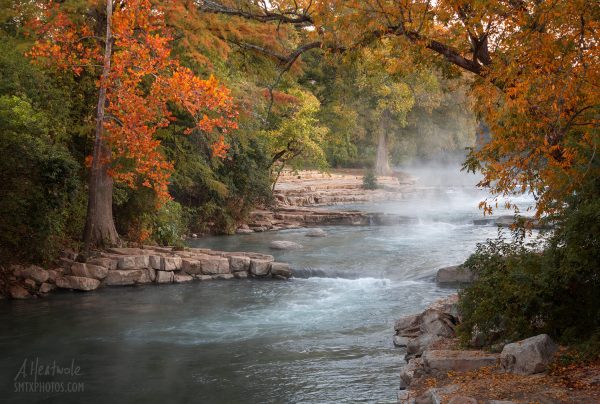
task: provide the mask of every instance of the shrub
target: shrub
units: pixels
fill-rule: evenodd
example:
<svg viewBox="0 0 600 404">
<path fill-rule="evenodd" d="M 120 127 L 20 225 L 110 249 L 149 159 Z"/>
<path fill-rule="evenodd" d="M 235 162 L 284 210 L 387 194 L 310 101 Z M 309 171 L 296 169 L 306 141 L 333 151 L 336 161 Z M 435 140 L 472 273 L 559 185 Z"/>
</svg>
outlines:
<svg viewBox="0 0 600 404">
<path fill-rule="evenodd" d="M 534 248 L 524 245 L 522 236 L 511 242 L 500 239 L 478 245 L 476 252 L 464 264 L 478 275 L 478 280 L 461 292 L 461 308 L 464 320 L 459 330 L 463 342 L 468 342 L 475 335 L 482 344 L 486 345 L 528 337 L 540 333 L 547 333 L 563 343 L 576 344 L 597 336 L 600 330 L 600 216 L 599 179 L 595 178 L 583 191 L 572 197 L 567 208 L 558 220 L 558 226 L 547 242 Z"/>
<path fill-rule="evenodd" d="M 372 170 L 370 170 L 366 172 L 366 173 L 363 177 L 363 183 L 362 185 L 363 189 L 372 190 L 377 189 L 379 186 L 377 180 L 377 178 Z"/>
</svg>

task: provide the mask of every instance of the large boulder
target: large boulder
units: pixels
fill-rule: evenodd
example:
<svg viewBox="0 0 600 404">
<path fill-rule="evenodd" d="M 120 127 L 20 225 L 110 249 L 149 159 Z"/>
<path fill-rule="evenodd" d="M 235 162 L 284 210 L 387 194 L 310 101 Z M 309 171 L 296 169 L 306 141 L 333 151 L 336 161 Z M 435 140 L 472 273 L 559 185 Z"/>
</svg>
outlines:
<svg viewBox="0 0 600 404">
<path fill-rule="evenodd" d="M 250 269 L 250 273 L 255 276 L 259 277 L 263 277 L 268 275 L 269 274 L 270 266 L 270 261 L 262 260 L 257 260 L 253 259 L 251 260 Z"/>
<path fill-rule="evenodd" d="M 469 269 L 461 265 L 457 265 L 438 269 L 436 277 L 436 282 L 440 284 L 472 283 L 475 279 L 473 272 Z"/>
<path fill-rule="evenodd" d="M 282 250 L 293 250 L 302 249 L 303 247 L 301 244 L 290 241 L 286 241 L 280 240 L 278 241 L 272 241 L 269 246 L 271 249 Z"/>
<path fill-rule="evenodd" d="M 428 309 L 420 315 L 421 319 L 420 329 L 422 333 L 429 334 L 442 337 L 451 338 L 455 336 L 454 328 L 456 324 L 455 319 L 450 315 L 434 309 Z"/>
<path fill-rule="evenodd" d="M 108 269 L 104 267 L 91 264 L 75 262 L 71 267 L 71 274 L 75 276 L 83 277 L 92 278 L 100 280 L 104 279 L 108 273 Z"/>
<path fill-rule="evenodd" d="M 543 372 L 551 360 L 558 347 L 546 333 L 520 341 L 505 345 L 501 353 L 500 358 L 503 369 L 511 373 L 524 374 L 528 375 Z"/>
<path fill-rule="evenodd" d="M 100 281 L 96 279 L 78 276 L 72 276 L 63 276 L 56 279 L 56 286 L 60 288 L 67 289 L 71 289 L 85 291 L 91 291 L 96 289 L 100 285 Z"/>
<path fill-rule="evenodd" d="M 14 275 L 21 278 L 28 279 L 33 279 L 36 283 L 40 284 L 46 282 L 49 277 L 48 271 L 38 266 L 32 265 L 24 268 L 20 267 L 14 270 Z"/>
<path fill-rule="evenodd" d="M 474 370 L 484 367 L 495 366 L 498 360 L 498 355 L 489 353 L 482 351 L 443 350 L 442 350 L 428 350 L 423 353 L 422 357 L 424 366 L 427 372 L 431 373 L 436 371 L 444 373 L 450 371 L 455 371 L 462 372 Z"/>
</svg>

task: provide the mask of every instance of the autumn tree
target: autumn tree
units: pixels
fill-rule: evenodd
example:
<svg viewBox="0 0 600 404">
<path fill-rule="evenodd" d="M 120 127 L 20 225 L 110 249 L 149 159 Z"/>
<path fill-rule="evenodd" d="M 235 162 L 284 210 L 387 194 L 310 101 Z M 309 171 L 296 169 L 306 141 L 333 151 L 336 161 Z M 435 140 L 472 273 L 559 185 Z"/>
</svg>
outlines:
<svg viewBox="0 0 600 404">
<path fill-rule="evenodd" d="M 560 211 L 568 197 L 579 189 L 585 181 L 598 175 L 594 160 L 599 139 L 598 122 L 599 99 L 598 8 L 596 3 L 588 0 L 532 1 L 495 0 L 486 2 L 413 0 L 400 2 L 388 0 L 279 1 L 199 1 L 205 12 L 240 16 L 257 21 L 291 24 L 308 33 L 305 45 L 338 53 L 385 39 L 392 40 L 398 49 L 415 49 L 420 51 L 422 60 L 438 65 L 440 61 L 474 75 L 473 93 L 477 100 L 476 110 L 490 128 L 491 138 L 480 150 L 473 150 L 466 166 L 483 172 L 482 186 L 488 186 L 495 195 L 531 192 L 536 196 L 538 215 Z M 484 203 L 485 212 L 491 213 L 493 203 Z"/>
<path fill-rule="evenodd" d="M 96 6 L 76 7 L 68 2 L 40 4 L 39 16 L 30 23 L 37 40 L 28 54 L 38 63 L 64 71 L 68 70 L 77 76 L 90 74 L 97 77 L 98 93 L 93 153 L 88 160 L 91 167 L 88 208 L 84 237 L 87 246 L 110 245 L 118 242 L 112 211 L 113 180 L 123 182 L 132 187 L 143 186 L 155 190 L 159 202 L 169 200 L 168 183 L 174 165 L 165 159 L 156 136 L 157 130 L 168 126 L 173 119 L 172 106 L 179 108 L 194 118 L 194 124 L 185 130 L 187 134 L 197 131 L 208 134 L 219 132 L 213 143 L 213 155 L 224 157 L 227 151 L 224 135 L 236 126 L 236 114 L 230 93 L 213 78 L 201 79 L 171 56 L 170 44 L 173 38 L 166 28 L 164 11 L 160 4 L 154 4 L 148 0 L 129 0 L 121 2 L 107 1 L 104 9 Z"/>
</svg>

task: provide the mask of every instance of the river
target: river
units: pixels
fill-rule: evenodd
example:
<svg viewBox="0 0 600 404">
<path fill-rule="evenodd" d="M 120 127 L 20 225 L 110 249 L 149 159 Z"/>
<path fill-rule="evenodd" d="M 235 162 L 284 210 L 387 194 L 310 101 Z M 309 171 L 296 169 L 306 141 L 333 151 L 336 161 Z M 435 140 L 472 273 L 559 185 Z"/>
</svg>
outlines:
<svg viewBox="0 0 600 404">
<path fill-rule="evenodd" d="M 56 293 L 40 301 L 0 302 L 0 354 L 0 401 L 29 402 L 45 398 L 45 402 L 75 402 L 98 403 L 114 402 L 277 403 L 395 403 L 403 351 L 392 346 L 393 324 L 398 317 L 419 311 L 438 298 L 450 294 L 454 290 L 435 286 L 434 277 L 436 268 L 461 263 L 475 248 L 476 243 L 497 235 L 495 226 L 474 226 L 473 220 L 482 216 L 476 205 L 483 196 L 469 187 L 438 184 L 421 188 L 402 201 L 354 206 L 369 211 L 386 211 L 414 217 L 414 223 L 397 226 L 369 227 L 324 227 L 329 236 L 321 238 L 305 237 L 306 229 L 244 235 L 204 238 L 190 241 L 191 245 L 230 251 L 254 251 L 271 253 L 280 261 L 289 262 L 301 277 L 286 281 L 239 280 L 125 288 L 107 288 L 91 293 Z M 60 380 L 82 382 L 84 393 L 14 393 L 14 380 L 24 362 L 37 360 L 41 363 L 80 366 L 80 373 Z M 305 248 L 297 251 L 272 251 L 267 247 L 273 239 L 299 242 Z"/>
</svg>

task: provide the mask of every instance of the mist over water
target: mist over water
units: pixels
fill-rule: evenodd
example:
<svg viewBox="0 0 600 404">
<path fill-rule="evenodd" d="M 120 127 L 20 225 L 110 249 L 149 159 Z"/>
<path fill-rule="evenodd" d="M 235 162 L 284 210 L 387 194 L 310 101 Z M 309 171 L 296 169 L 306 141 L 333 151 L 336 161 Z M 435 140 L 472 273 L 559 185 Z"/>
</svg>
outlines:
<svg viewBox="0 0 600 404">
<path fill-rule="evenodd" d="M 74 357 L 84 371 L 85 395 L 56 396 L 53 401 L 99 403 L 109 401 L 233 403 L 395 403 L 403 351 L 392 346 L 393 324 L 398 317 L 420 311 L 433 301 L 454 291 L 436 286 L 434 279 L 437 268 L 461 263 L 474 251 L 476 243 L 497 236 L 496 226 L 475 226 L 472 221 L 483 216 L 477 205 L 485 194 L 473 188 L 478 179 L 452 169 L 414 166 L 407 170 L 419 180 L 415 190 L 396 202 L 332 207 L 386 212 L 414 217 L 410 223 L 396 226 L 324 227 L 329 236 L 321 238 L 305 237 L 307 229 L 206 238 L 190 241 L 192 245 L 230 251 L 255 251 L 273 254 L 278 261 L 289 262 L 299 276 L 289 281 L 246 280 L 203 282 L 155 287 L 108 288 L 89 294 L 59 293 L 39 302 L 0 302 L 0 351 L 3 356 L 0 366 L 1 392 L 11 392 L 11 381 L 26 356 L 68 362 Z M 292 240 L 305 246 L 302 250 L 274 251 L 268 248 L 272 240 Z M 34 396 L 7 394 L 9 401 L 25 402 Z"/>
</svg>

